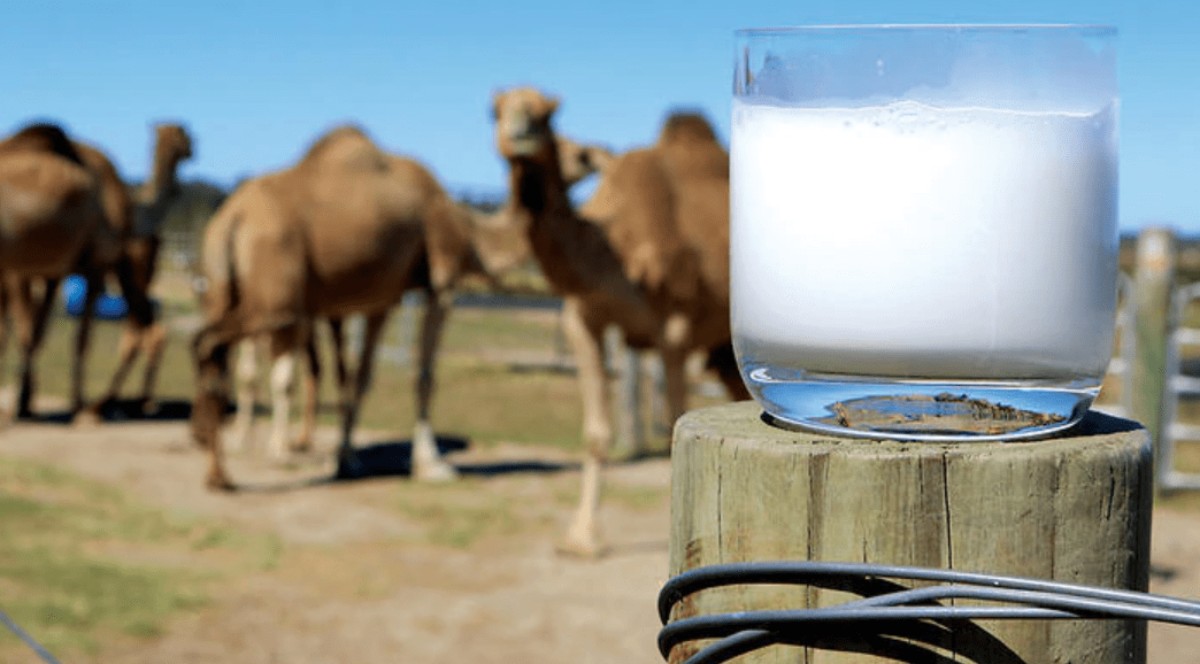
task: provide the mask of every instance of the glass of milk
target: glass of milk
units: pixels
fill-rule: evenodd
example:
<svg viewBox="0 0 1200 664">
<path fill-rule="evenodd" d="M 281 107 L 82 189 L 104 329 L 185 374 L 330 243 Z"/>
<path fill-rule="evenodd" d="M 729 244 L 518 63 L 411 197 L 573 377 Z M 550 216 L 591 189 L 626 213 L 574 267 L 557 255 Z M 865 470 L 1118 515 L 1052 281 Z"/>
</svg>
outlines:
<svg viewBox="0 0 1200 664">
<path fill-rule="evenodd" d="M 731 297 L 733 341 L 743 379 L 773 422 L 837 434 L 919 440 L 1015 439 L 1040 437 L 1070 427 L 1083 416 L 1098 390 L 1112 351 L 1117 284 L 1117 94 L 1114 29 L 1102 26 L 886 26 L 805 27 L 738 31 L 731 136 Z"/>
</svg>

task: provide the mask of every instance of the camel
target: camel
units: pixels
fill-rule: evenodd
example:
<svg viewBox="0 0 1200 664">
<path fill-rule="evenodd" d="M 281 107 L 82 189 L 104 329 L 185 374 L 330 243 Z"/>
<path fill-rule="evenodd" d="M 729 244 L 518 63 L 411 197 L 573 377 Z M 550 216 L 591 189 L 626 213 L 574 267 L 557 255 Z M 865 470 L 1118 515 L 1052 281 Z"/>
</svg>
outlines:
<svg viewBox="0 0 1200 664">
<path fill-rule="evenodd" d="M 148 292 L 157 246 L 153 233 L 175 191 L 174 170 L 180 160 L 191 154 L 190 140 L 181 126 L 164 124 L 156 127 L 154 173 L 136 198 L 132 197 L 113 163 L 99 148 L 80 141 L 69 141 L 75 155 L 96 181 L 105 230 L 106 246 L 93 245 L 83 251 L 73 270 L 83 275 L 88 283 L 83 312 L 79 319 L 73 358 L 71 409 L 73 414 L 94 418 L 103 404 L 113 401 L 141 339 L 149 349 L 145 396 L 147 400 L 158 356 L 165 338 L 160 326 L 154 324 L 154 313 Z M 127 327 L 121 346 L 121 361 L 106 396 L 88 409 L 84 395 L 84 371 L 89 343 L 94 303 L 109 272 L 114 272 L 129 308 Z M 24 381 L 17 402 L 17 415 L 23 417 L 31 415 L 33 376 Z M 53 151 L 55 147 L 44 140 L 35 143 L 28 135 L 18 140 L 22 150 Z M 56 283 L 46 287 L 53 292 Z"/>
<path fill-rule="evenodd" d="M 278 395 L 290 385 L 295 350 L 307 345 L 313 320 L 363 314 L 367 323 L 354 377 L 341 383 L 341 438 L 338 454 L 338 477 L 355 477 L 364 472 L 351 442 L 360 402 L 370 382 L 374 354 L 387 314 L 407 290 L 418 288 L 427 292 L 416 389 L 417 415 L 413 437 L 413 478 L 428 480 L 448 479 L 456 472 L 440 457 L 429 421 L 434 359 L 453 284 L 464 274 L 483 269 L 470 239 L 468 214 L 458 208 L 429 171 L 413 160 L 384 153 L 357 127 L 339 127 L 319 139 L 295 167 L 256 178 L 242 185 L 219 209 L 205 231 L 202 253 L 204 324 L 192 343 L 198 385 L 192 416 L 193 436 L 209 450 L 208 487 L 216 489 L 234 489 L 224 467 L 219 428 L 228 398 L 229 354 L 234 342 L 267 334 L 274 362 L 271 387 Z"/>
<path fill-rule="evenodd" d="M 155 136 L 151 176 L 134 192 L 132 225 L 125 234 L 122 270 L 128 270 L 129 287 L 142 295 L 129 299 L 148 304 L 148 294 L 156 269 L 160 241 L 159 232 L 169 207 L 178 194 L 177 170 L 180 163 L 192 157 L 192 139 L 183 126 L 171 123 L 158 123 L 153 128 Z M 118 367 L 104 396 L 97 401 L 95 407 L 97 411 L 116 401 L 124 381 L 140 351 L 146 356 L 141 395 L 138 401 L 144 413 L 156 411 L 153 389 L 166 338 L 165 329 L 155 319 L 155 310 L 132 307 L 118 349 Z"/>
<path fill-rule="evenodd" d="M 528 232 L 531 248 L 551 286 L 564 299 L 563 328 L 576 359 L 584 413 L 582 431 L 587 451 L 583 465 L 580 502 L 559 550 L 592 557 L 604 551 L 595 522 L 601 491 L 601 472 L 612 444 L 611 409 L 604 362 L 603 332 L 608 325 L 617 325 L 630 348 L 656 350 L 662 357 L 670 416 L 676 420 L 686 408 L 685 360 L 692 351 L 707 352 L 709 367 L 716 369 L 730 396 L 741 399 L 750 397 L 738 373 L 730 342 L 728 267 L 728 158 L 707 121 L 697 114 L 675 114 L 667 120 L 655 145 L 621 154 L 607 166 L 594 196 L 577 211 L 572 205 L 559 167 L 560 156 L 551 122 L 559 101 L 531 88 L 517 88 L 495 94 L 493 101 L 496 147 L 508 165 L 512 207 L 529 218 Z"/>
<path fill-rule="evenodd" d="M 73 144 L 59 126 L 35 123 L 0 143 L 0 270 L 4 278 L 0 304 L 6 314 L 11 308 L 20 347 L 20 375 L 16 407 L 17 415 L 28 415 L 34 387 L 34 359 L 42 342 L 59 281 L 82 264 L 91 265 L 115 259 L 119 249 L 115 233 L 106 223 L 107 213 L 121 204 L 120 197 L 105 196 L 101 182 L 87 164 L 95 156 Z M 74 395 L 78 404 L 82 393 L 82 365 L 77 361 L 74 377 Z M 86 325 L 81 325 L 76 349 L 86 346 Z M 5 325 L 0 342 L 6 341 L 8 331 Z M 35 292 L 34 284 L 41 281 L 41 292 Z"/>
<path fill-rule="evenodd" d="M 529 252 L 523 216 L 514 214 L 511 206 L 503 206 L 494 213 L 487 213 L 459 204 L 460 213 L 468 215 L 471 239 L 482 268 L 480 275 L 497 287 L 499 277 L 527 260 Z M 318 403 L 318 389 L 321 367 L 314 340 L 311 336 L 304 355 L 308 371 L 305 375 L 300 434 L 294 441 L 289 439 L 288 428 L 290 395 L 278 376 L 291 375 L 291 369 L 279 363 L 292 361 L 278 357 L 270 371 L 272 386 L 272 428 L 266 448 L 273 458 L 282 459 L 289 451 L 303 451 L 311 448 Z M 265 338 L 254 340 L 247 339 L 239 345 L 236 369 L 236 404 L 233 430 L 229 450 L 247 449 L 252 439 L 258 366 L 256 346 L 265 345 Z M 615 157 L 611 151 L 599 144 L 584 144 L 562 136 L 557 139 L 563 176 L 568 188 L 606 167 Z M 338 385 L 346 380 L 342 320 L 330 318 L 329 323 Z"/>
</svg>

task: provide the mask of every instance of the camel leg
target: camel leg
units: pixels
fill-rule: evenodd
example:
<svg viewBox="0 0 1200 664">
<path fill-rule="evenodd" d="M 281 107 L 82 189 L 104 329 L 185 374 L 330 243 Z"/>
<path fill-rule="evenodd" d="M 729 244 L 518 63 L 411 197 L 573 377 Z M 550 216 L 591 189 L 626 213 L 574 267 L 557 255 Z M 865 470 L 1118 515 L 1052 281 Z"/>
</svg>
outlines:
<svg viewBox="0 0 1200 664">
<path fill-rule="evenodd" d="M 255 415 L 257 376 L 258 375 L 256 339 L 248 338 L 239 343 L 236 369 L 235 398 L 236 408 L 231 441 L 228 446 L 230 450 L 239 451 L 249 449 L 253 439 L 253 427 Z"/>
<path fill-rule="evenodd" d="M 331 338 L 333 345 L 336 375 L 336 379 L 339 390 L 343 389 L 349 379 L 349 375 L 345 355 L 345 340 L 343 330 L 343 320 L 339 318 L 330 318 L 328 323 L 331 334 Z"/>
<path fill-rule="evenodd" d="M 565 537 L 558 546 L 560 552 L 592 557 L 600 555 L 603 551 L 596 522 L 602 484 L 601 473 L 612 444 L 611 410 L 609 388 L 604 358 L 603 326 L 584 319 L 578 303 L 574 298 L 566 298 L 562 315 L 564 334 L 575 355 L 583 408 L 583 435 L 586 451 L 582 467 L 582 486 L 579 506 Z"/>
<path fill-rule="evenodd" d="M 297 331 L 291 328 L 272 333 L 270 340 L 270 354 L 272 361 L 270 380 L 270 387 L 272 395 L 272 432 L 268 442 L 268 453 L 271 458 L 278 460 L 284 459 L 288 456 L 289 425 L 296 358 L 295 354 Z"/>
<path fill-rule="evenodd" d="M 21 375 L 16 407 L 17 417 L 26 418 L 33 416 L 31 406 L 35 384 L 34 373 L 35 356 L 44 338 L 44 334 L 59 282 L 59 278 L 46 278 L 41 299 L 35 302 L 31 282 L 26 279 L 19 280 L 16 297 L 16 313 L 22 355 L 20 371 Z"/>
<path fill-rule="evenodd" d="M 0 381 L 7 381 L 7 349 L 12 323 L 10 312 L 9 288 L 5 278 L 0 274 Z M 6 419 L 10 412 L 7 402 L 0 409 Z"/>
<path fill-rule="evenodd" d="M 337 477 L 342 478 L 362 477 L 366 470 L 356 456 L 352 442 L 352 433 L 355 426 L 362 398 L 370 383 L 375 352 L 387 315 L 387 311 L 367 316 L 364 338 L 353 381 L 348 381 L 342 393 L 342 421 L 341 442 L 339 447 Z"/>
<path fill-rule="evenodd" d="M 149 288 L 155 272 L 160 242 L 157 237 L 151 236 L 140 239 L 145 249 L 133 263 L 134 280 L 141 286 L 140 292 L 144 293 L 151 323 L 143 329 L 141 351 L 145 358 L 141 396 L 139 400 L 143 414 L 152 414 L 158 411 L 158 405 L 154 395 L 157 378 L 167 337 L 167 330 L 158 319 L 153 304 L 149 299 Z"/>
<path fill-rule="evenodd" d="M 417 420 L 413 432 L 412 477 L 422 481 L 447 481 L 457 477 L 457 471 L 440 457 L 434 433 L 430 424 L 430 409 L 434 385 L 434 366 L 442 329 L 448 313 L 450 294 L 446 292 L 429 292 L 427 298 L 420 342 L 420 367 L 416 386 L 417 400 Z"/>
<path fill-rule="evenodd" d="M 706 363 L 707 367 L 716 371 L 731 400 L 739 401 L 751 399 L 751 395 L 742 378 L 736 362 L 736 358 L 730 342 L 726 342 L 711 349 Z"/>
<path fill-rule="evenodd" d="M 145 359 L 141 395 L 139 399 L 142 413 L 148 415 L 156 413 L 159 407 L 154 395 L 154 390 L 167 336 L 165 327 L 157 321 L 142 331 L 141 351 Z"/>
<path fill-rule="evenodd" d="M 671 426 L 683 415 L 686 409 L 688 388 L 686 370 L 686 362 L 690 343 L 691 327 L 686 317 L 680 313 L 673 313 L 667 317 L 659 344 L 659 348 L 663 363 L 663 370 L 666 387 L 666 395 L 669 419 Z"/>
<path fill-rule="evenodd" d="M 32 361 L 35 311 L 34 300 L 30 280 L 17 277 L 13 277 L 7 286 L 11 289 L 12 320 L 16 332 L 18 348 L 20 356 L 18 360 L 18 374 L 15 387 L 16 391 L 13 398 L 13 414 L 18 418 L 29 416 L 29 393 L 32 389 L 32 377 L 27 375 L 31 370 Z"/>
<path fill-rule="evenodd" d="M 119 392 L 136 356 L 140 340 L 140 331 L 133 322 L 128 322 L 123 328 L 118 348 L 118 366 L 109 385 L 106 395 L 98 401 L 95 410 L 100 410 L 116 402 Z"/>
<path fill-rule="evenodd" d="M 687 354 L 685 350 L 677 347 L 665 347 L 661 349 L 664 377 L 666 385 L 666 397 L 669 420 L 672 427 L 677 419 L 682 416 L 686 409 L 687 397 L 687 383 L 686 366 Z"/>
<path fill-rule="evenodd" d="M 291 443 L 291 449 L 298 452 L 309 451 L 312 447 L 316 416 L 319 403 L 319 388 L 321 373 L 321 365 L 317 347 L 316 335 L 312 334 L 305 345 L 306 356 L 308 364 L 308 371 L 305 375 L 304 382 L 304 403 L 301 433 L 297 439 Z"/>
<path fill-rule="evenodd" d="M 86 403 L 84 393 L 87 353 L 90 343 L 94 307 L 104 286 L 104 273 L 90 269 L 85 272 L 86 283 L 83 309 L 78 321 L 74 350 L 71 393 L 71 410 L 76 424 L 94 422 L 97 413 L 84 413 Z M 51 292 L 47 290 L 46 297 L 51 297 Z"/>
<path fill-rule="evenodd" d="M 223 419 L 228 398 L 228 358 L 231 335 L 223 334 L 219 326 L 213 326 L 200 332 L 194 340 L 193 351 L 196 364 L 197 392 L 193 402 L 191 421 L 192 432 L 197 444 L 209 450 L 209 467 L 205 484 L 212 490 L 231 490 L 235 488 L 224 468 L 221 445 L 220 426 Z"/>
<path fill-rule="evenodd" d="M 291 446 L 294 451 L 307 451 L 312 449 L 315 432 L 317 412 L 319 408 L 319 388 L 322 369 L 314 330 L 306 347 L 309 371 L 305 381 L 305 400 L 301 435 Z M 343 394 L 343 390 L 348 389 L 348 372 L 345 358 L 342 319 L 332 318 L 328 321 L 333 348 L 338 394 Z"/>
<path fill-rule="evenodd" d="M 160 345 L 165 334 L 154 320 L 154 312 L 146 291 L 136 275 L 137 269 L 129 255 L 123 255 L 113 268 L 122 294 L 125 299 L 128 311 L 118 351 L 118 364 L 105 395 L 98 403 L 97 410 L 116 402 L 126 379 L 140 351 L 145 347 L 150 347 L 157 341 Z M 151 412 L 155 409 L 146 399 L 147 392 L 144 388 L 141 408 L 143 412 Z M 147 357 L 149 363 L 151 356 L 148 352 Z M 160 339 L 153 339 L 156 334 Z"/>
</svg>

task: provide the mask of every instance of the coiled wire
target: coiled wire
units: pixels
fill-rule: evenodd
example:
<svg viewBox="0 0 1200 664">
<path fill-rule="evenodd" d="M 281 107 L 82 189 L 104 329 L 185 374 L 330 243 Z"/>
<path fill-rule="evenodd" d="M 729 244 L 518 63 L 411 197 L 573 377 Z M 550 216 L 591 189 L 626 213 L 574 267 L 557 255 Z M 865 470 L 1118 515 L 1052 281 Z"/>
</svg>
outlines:
<svg viewBox="0 0 1200 664">
<path fill-rule="evenodd" d="M 945 621 L 1034 619 L 1039 620 L 1086 619 L 1148 620 L 1200 627 L 1200 603 L 1153 594 L 1018 577 L 918 567 L 803 561 L 725 563 L 689 570 L 669 580 L 659 593 L 658 610 L 663 626 L 657 643 L 664 660 L 676 645 L 696 640 L 719 638 L 686 660 L 686 664 L 715 664 L 772 644 L 818 645 L 848 629 L 871 634 L 896 652 L 920 648 L 895 637 L 935 644 L 946 640 Z M 670 622 L 671 608 L 694 593 L 713 588 L 756 584 L 806 585 L 851 592 L 865 597 L 839 605 L 813 609 L 751 611 L 685 618 Z M 963 599 L 1002 603 L 1009 606 L 942 606 L 937 601 Z M 912 589 L 901 586 L 888 579 L 926 581 L 947 584 Z M 862 623 L 871 623 L 870 630 L 862 630 Z"/>
</svg>

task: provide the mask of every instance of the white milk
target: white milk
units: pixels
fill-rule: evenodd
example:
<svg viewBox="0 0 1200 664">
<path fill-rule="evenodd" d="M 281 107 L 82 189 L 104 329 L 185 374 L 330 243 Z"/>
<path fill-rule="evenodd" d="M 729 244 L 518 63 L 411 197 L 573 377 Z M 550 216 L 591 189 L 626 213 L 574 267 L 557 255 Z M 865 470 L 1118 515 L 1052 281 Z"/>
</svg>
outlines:
<svg viewBox="0 0 1200 664">
<path fill-rule="evenodd" d="M 731 147 L 731 241 L 732 319 L 735 344 L 743 366 L 875 376 L 974 379 L 1098 379 L 1110 358 L 1115 305 L 1117 168 L 1114 106 L 1094 113 L 1020 112 L 979 108 L 938 109 L 910 102 L 860 109 L 806 109 L 750 104 L 734 100 Z"/>
</svg>

